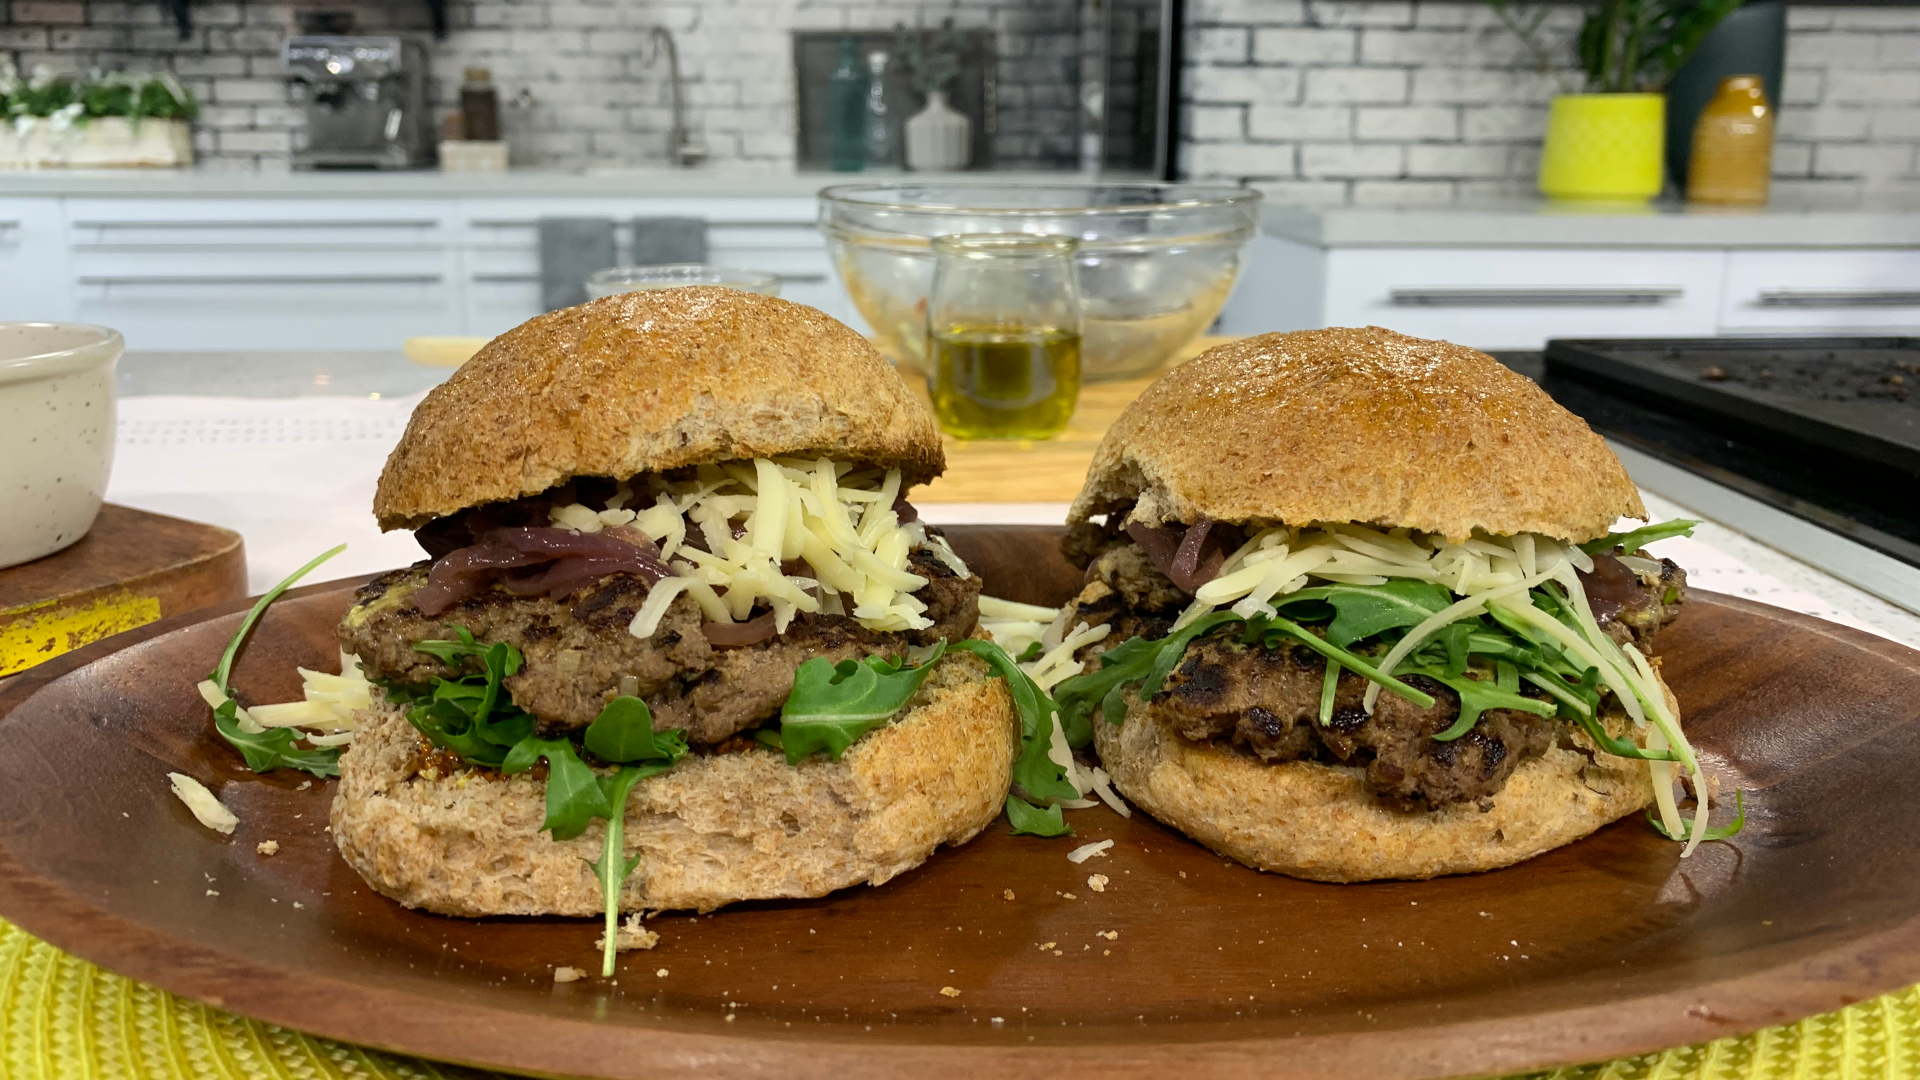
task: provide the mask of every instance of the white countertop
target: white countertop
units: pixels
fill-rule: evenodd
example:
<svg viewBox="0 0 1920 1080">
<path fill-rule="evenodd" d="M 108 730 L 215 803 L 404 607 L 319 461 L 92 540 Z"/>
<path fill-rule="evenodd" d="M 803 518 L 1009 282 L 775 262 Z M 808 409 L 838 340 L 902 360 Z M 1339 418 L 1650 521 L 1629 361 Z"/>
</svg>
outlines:
<svg viewBox="0 0 1920 1080">
<path fill-rule="evenodd" d="M 1318 247 L 1515 247 L 1640 248 L 1920 247 L 1920 193 L 1913 196 L 1890 196 L 1858 203 L 1820 202 L 1783 202 L 1757 209 L 1709 208 L 1662 202 L 1636 206 L 1524 200 L 1481 206 L 1421 208 L 1317 208 L 1269 202 L 1263 207 L 1263 229 L 1272 236 Z"/>
<path fill-rule="evenodd" d="M 821 172 L 759 171 L 734 167 L 608 169 L 579 171 L 515 170 L 500 174 L 444 173 L 433 170 L 330 170 L 279 172 L 239 172 L 203 169 L 0 170 L 0 196 L 295 198 L 494 198 L 533 197 L 809 198 L 831 185 L 911 181 L 917 183 L 1053 183 L 1079 181 L 1079 173 L 983 171 L 948 174 L 884 174 Z"/>
</svg>

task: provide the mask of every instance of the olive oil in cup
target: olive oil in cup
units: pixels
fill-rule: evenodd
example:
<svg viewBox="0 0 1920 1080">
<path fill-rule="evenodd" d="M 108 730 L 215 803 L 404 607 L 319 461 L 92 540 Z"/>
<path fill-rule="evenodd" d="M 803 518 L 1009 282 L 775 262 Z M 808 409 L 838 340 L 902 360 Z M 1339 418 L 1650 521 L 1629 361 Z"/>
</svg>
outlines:
<svg viewBox="0 0 1920 1080">
<path fill-rule="evenodd" d="M 944 432 L 967 439 L 1034 439 L 1052 437 L 1065 428 L 1076 404 L 1080 385 L 1081 313 L 1073 259 L 1076 241 L 1069 237 L 1015 233 L 948 235 L 932 241 L 937 263 L 927 309 L 927 364 L 930 399 Z"/>
<path fill-rule="evenodd" d="M 960 326 L 944 328 L 929 335 L 930 396 L 944 431 L 965 439 L 1049 437 L 1063 430 L 1076 405 L 1080 370 L 1080 334 L 1071 329 L 1013 325 Z"/>
</svg>

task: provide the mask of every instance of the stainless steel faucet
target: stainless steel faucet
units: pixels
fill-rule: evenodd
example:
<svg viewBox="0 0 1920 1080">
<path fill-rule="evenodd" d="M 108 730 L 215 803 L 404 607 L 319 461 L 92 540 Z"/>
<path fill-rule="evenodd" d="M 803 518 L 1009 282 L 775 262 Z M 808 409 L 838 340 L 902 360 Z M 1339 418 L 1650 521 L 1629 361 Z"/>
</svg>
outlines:
<svg viewBox="0 0 1920 1080">
<path fill-rule="evenodd" d="M 653 60 L 656 61 L 663 47 L 668 59 L 671 94 L 672 123 L 669 134 L 669 158 L 678 167 L 689 167 L 698 165 L 708 157 L 708 148 L 705 143 L 692 138 L 686 124 L 684 89 L 675 40 L 670 30 L 662 26 L 653 26 L 650 39 L 654 46 Z"/>
</svg>

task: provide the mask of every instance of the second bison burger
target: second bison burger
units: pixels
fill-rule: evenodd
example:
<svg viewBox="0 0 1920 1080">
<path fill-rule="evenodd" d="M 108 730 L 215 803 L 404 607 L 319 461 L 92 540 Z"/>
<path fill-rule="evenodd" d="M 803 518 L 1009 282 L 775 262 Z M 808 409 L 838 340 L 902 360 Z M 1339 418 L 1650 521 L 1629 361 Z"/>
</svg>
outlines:
<svg viewBox="0 0 1920 1080">
<path fill-rule="evenodd" d="M 1028 688 L 1005 655 L 975 636 L 980 582 L 938 534 L 917 521 L 905 493 L 944 468 L 935 421 L 861 336 L 809 307 L 726 289 L 688 288 L 624 295 L 541 316 L 495 340 L 419 406 L 380 480 L 374 509 L 384 528 L 413 528 L 431 559 L 378 578 L 360 591 L 338 634 L 380 692 L 343 759 L 331 826 L 342 855 L 377 890 L 407 905 L 453 915 L 561 914 L 713 907 L 748 898 L 811 897 L 861 882 L 879 883 L 976 834 L 1001 810 L 1021 733 L 1013 705 Z"/>
<path fill-rule="evenodd" d="M 1431 876 L 1503 867 L 1569 842 L 1654 801 L 1662 829 L 1692 846 L 1707 835 L 1706 789 L 1649 646 L 1682 606 L 1685 575 L 1673 564 L 1639 554 L 1642 543 L 1687 531 L 1690 521 L 1609 534 L 1618 517 L 1646 517 L 1637 490 L 1605 442 L 1528 380 L 1472 349 L 1371 328 L 1266 335 L 1219 347 L 1170 372 L 1125 411 L 1098 449 L 1085 487 L 1071 509 L 1068 555 L 1087 569 L 1087 585 L 1054 634 L 1089 642 L 1099 666 L 1055 688 L 1072 739 L 1091 737 L 1117 788 L 1152 814 L 1221 852 L 1260 868 L 1327 882 Z M 1676 806 L 1673 781 L 1684 772 L 1701 804 L 1689 822 Z"/>
</svg>

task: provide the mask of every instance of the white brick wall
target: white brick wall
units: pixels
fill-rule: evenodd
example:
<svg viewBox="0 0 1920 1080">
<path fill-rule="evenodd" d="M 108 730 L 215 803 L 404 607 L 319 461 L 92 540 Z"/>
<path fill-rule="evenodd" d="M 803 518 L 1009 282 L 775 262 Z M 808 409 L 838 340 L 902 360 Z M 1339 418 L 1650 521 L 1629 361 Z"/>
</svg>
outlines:
<svg viewBox="0 0 1920 1080">
<path fill-rule="evenodd" d="M 1195 0 L 1190 5 L 1182 167 L 1192 177 L 1249 181 L 1288 201 L 1358 205 L 1445 204 L 1533 192 L 1548 99 L 1562 88 L 1578 87 L 1571 65 L 1545 71 L 1483 3 L 1459 0 Z M 1888 190 L 1920 191 L 1920 6 L 1898 7 L 1790 7 L 1786 75 L 1774 157 L 1775 191 L 1788 196 L 1817 192 L 1846 197 Z M 1553 10 L 1547 29 L 1563 38 L 1576 29 L 1581 11 L 1570 6 Z"/>
<path fill-rule="evenodd" d="M 450 0 L 450 35 L 430 48 L 436 104 L 454 109 L 463 67 L 487 66 L 503 96 L 503 124 L 515 164 L 557 167 L 664 164 L 670 117 L 666 64 L 654 61 L 647 29 L 664 24 L 676 35 L 692 121 L 717 162 L 791 166 L 794 158 L 794 79 L 790 32 L 799 29 L 888 29 L 898 22 L 931 28 L 950 15 L 961 28 L 992 28 L 1002 54 L 996 75 L 1001 93 L 996 154 L 1005 166 L 1070 166 L 1077 162 L 1078 0 L 632 0 Z M 282 39 L 296 30 L 296 9 L 352 7 L 360 31 L 426 30 L 426 4 L 391 0 L 254 0 L 194 3 L 192 35 L 181 41 L 156 0 L 0 0 L 0 53 L 26 70 L 42 63 L 61 71 L 122 68 L 172 71 L 195 91 L 204 108 L 194 139 L 203 161 L 213 167 L 283 169 L 304 121 L 291 107 L 277 54 Z"/>
</svg>

